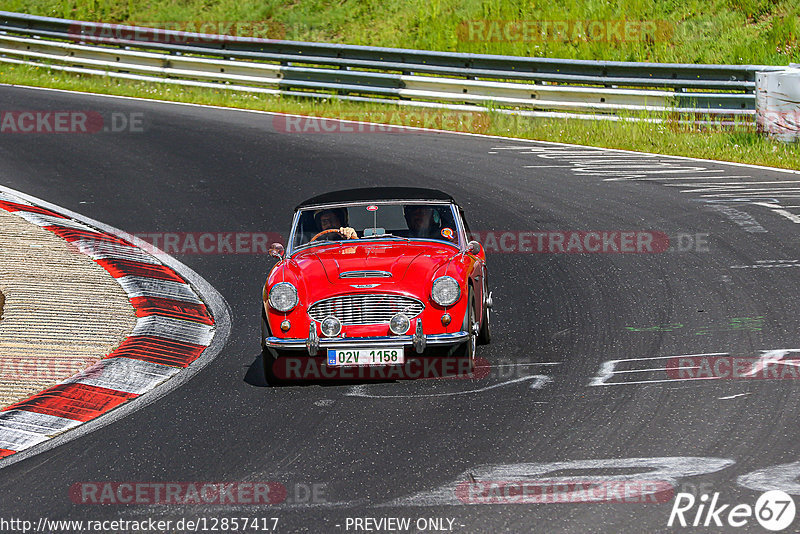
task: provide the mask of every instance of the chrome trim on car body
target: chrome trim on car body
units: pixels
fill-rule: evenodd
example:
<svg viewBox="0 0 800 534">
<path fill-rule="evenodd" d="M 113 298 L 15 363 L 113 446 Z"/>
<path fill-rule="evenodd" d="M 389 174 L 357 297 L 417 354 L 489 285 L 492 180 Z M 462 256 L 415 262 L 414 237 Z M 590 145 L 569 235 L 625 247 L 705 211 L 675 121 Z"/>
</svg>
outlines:
<svg viewBox="0 0 800 534">
<path fill-rule="evenodd" d="M 371 347 L 380 348 L 388 348 L 413 347 L 413 335 L 404 335 L 402 336 L 384 336 L 353 338 L 317 338 L 319 344 L 317 350 L 330 348 L 339 349 Z M 425 345 L 454 345 L 469 341 L 470 334 L 466 330 L 452 333 L 425 335 Z M 264 341 L 266 347 L 285 350 L 309 350 L 307 339 L 267 337 Z"/>
<path fill-rule="evenodd" d="M 413 204 L 447 205 L 451 208 L 456 226 L 456 233 L 458 237 L 457 244 L 443 240 L 431 238 L 421 238 L 397 237 L 388 239 L 397 239 L 430 242 L 439 245 L 446 245 L 452 247 L 460 252 L 464 253 L 468 241 L 459 206 L 453 202 L 445 200 L 425 200 L 397 199 L 395 200 L 363 201 L 327 203 L 305 206 L 295 211 L 293 215 L 291 228 L 286 247 L 285 258 L 289 259 L 296 253 L 307 249 L 315 244 L 306 243 L 298 246 L 294 245 L 297 227 L 301 212 L 308 210 L 314 210 L 328 208 L 343 208 L 372 205 Z M 321 242 L 316 246 L 324 245 L 329 246 L 336 245 L 340 247 L 349 242 L 349 240 L 328 242 Z M 368 240 L 386 242 L 387 238 L 375 237 L 361 237 L 357 242 L 362 243 Z"/>
<path fill-rule="evenodd" d="M 312 320 L 318 322 L 330 315 L 335 316 L 346 326 L 359 325 L 387 324 L 393 315 L 399 312 L 406 313 L 411 320 L 417 317 L 425 310 L 425 303 L 419 299 L 411 296 L 394 293 L 348 293 L 319 300 L 308 306 L 307 313 Z"/>
<path fill-rule="evenodd" d="M 391 278 L 392 274 L 388 271 L 370 270 L 356 270 L 354 271 L 349 271 L 343 272 L 339 274 L 339 278 Z"/>
</svg>

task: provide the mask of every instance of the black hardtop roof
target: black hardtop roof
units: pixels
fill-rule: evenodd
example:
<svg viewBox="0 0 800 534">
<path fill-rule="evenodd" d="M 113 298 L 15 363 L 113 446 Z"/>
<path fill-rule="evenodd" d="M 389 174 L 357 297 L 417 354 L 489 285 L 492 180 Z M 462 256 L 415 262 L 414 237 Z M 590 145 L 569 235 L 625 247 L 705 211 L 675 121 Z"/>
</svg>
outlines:
<svg viewBox="0 0 800 534">
<path fill-rule="evenodd" d="M 352 202 L 390 200 L 431 200 L 455 202 L 450 195 L 437 189 L 410 187 L 372 187 L 341 190 L 324 193 L 308 199 L 298 205 L 295 209 L 297 210 L 308 206 Z"/>
</svg>

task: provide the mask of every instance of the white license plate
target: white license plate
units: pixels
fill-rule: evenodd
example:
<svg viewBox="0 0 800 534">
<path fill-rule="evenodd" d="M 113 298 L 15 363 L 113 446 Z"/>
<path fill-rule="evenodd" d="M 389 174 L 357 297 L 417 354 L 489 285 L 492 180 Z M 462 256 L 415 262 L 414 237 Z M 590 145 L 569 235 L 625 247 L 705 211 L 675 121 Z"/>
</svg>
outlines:
<svg viewBox="0 0 800 534">
<path fill-rule="evenodd" d="M 402 348 L 384 348 L 380 349 L 328 349 L 327 354 L 328 357 L 327 362 L 327 366 L 351 366 L 374 365 L 396 365 L 404 363 L 404 352 Z"/>
</svg>

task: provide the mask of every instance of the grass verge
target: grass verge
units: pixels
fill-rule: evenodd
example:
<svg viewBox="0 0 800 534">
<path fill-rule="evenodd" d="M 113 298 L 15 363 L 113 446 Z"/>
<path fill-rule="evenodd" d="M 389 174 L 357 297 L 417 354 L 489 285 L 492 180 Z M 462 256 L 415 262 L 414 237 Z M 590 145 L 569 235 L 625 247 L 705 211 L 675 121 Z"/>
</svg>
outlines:
<svg viewBox="0 0 800 534">
<path fill-rule="evenodd" d="M 284 39 L 465 52 L 582 59 L 695 63 L 772 64 L 783 65 L 800 60 L 800 4 L 795 0 L 563 0 L 556 2 L 530 2 L 503 0 L 409 0 L 398 2 L 363 0 L 3 0 L 4 10 L 87 21 L 148 25 L 167 28 L 228 33 Z"/>
<path fill-rule="evenodd" d="M 630 121 L 611 121 L 511 116 L 494 112 L 479 114 L 451 112 L 421 111 L 415 108 L 400 108 L 396 105 L 348 102 L 337 99 L 313 99 L 252 94 L 220 89 L 186 87 L 157 83 L 120 80 L 107 77 L 85 76 L 58 72 L 42 67 L 0 64 L 0 82 L 15 85 L 46 87 L 78 91 L 267 111 L 395 124 L 402 126 L 425 126 L 448 130 L 604 147 L 796 169 L 800 169 L 800 150 L 797 146 L 776 142 L 753 131 L 751 127 L 742 125 L 735 127 L 714 126 L 700 127 L 669 122 L 660 124 Z"/>
</svg>

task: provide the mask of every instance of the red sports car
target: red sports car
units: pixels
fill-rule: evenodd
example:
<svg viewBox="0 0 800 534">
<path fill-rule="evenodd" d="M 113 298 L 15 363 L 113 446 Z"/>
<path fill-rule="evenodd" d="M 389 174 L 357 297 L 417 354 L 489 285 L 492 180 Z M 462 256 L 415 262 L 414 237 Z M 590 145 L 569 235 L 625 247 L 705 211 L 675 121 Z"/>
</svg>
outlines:
<svg viewBox="0 0 800 534">
<path fill-rule="evenodd" d="M 489 343 L 492 300 L 488 285 L 485 252 L 478 242 L 467 239 L 470 233 L 462 210 L 449 194 L 433 189 L 390 187 L 345 190 L 323 194 L 307 200 L 296 207 L 287 247 L 274 243 L 269 252 L 280 260 L 271 271 L 263 288 L 261 341 L 267 378 L 275 379 L 272 368 L 281 356 L 308 356 L 326 367 L 401 365 L 413 358 L 459 357 L 473 363 L 476 345 Z"/>
</svg>

